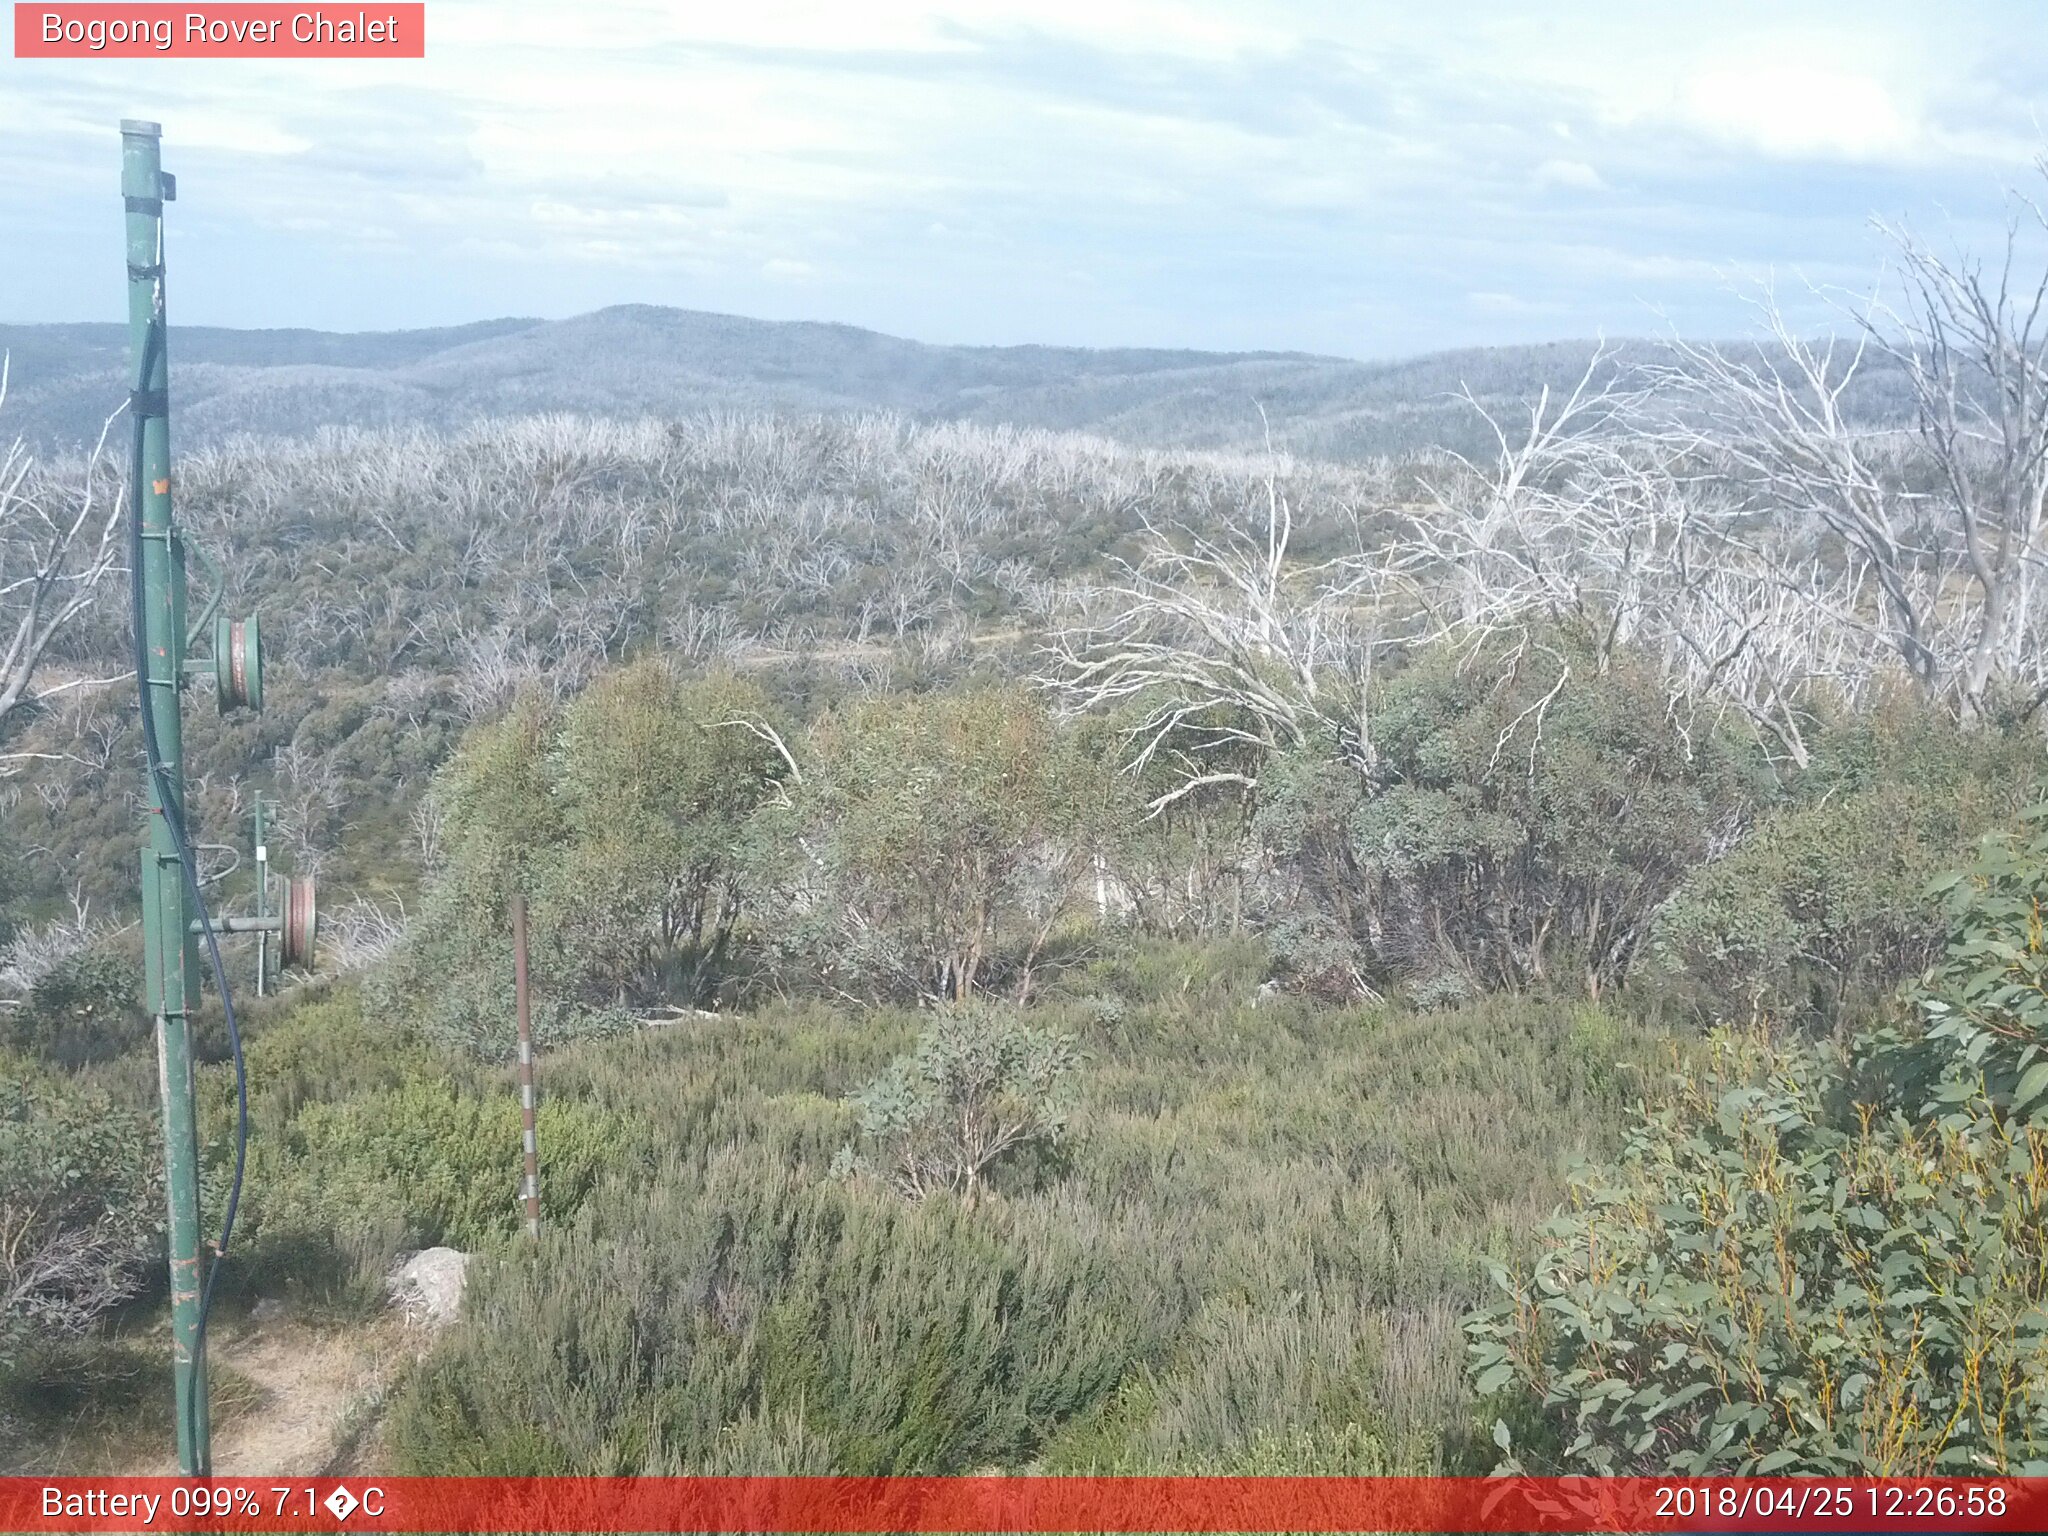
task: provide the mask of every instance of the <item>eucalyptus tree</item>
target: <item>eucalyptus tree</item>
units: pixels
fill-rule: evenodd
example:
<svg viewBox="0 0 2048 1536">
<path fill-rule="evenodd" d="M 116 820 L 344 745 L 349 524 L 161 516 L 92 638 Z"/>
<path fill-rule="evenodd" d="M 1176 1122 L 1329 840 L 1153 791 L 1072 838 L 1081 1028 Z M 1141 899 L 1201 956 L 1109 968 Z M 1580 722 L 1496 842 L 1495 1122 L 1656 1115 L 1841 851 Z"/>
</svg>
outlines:
<svg viewBox="0 0 2048 1536">
<path fill-rule="evenodd" d="M 804 792 L 798 801 L 809 890 L 794 894 L 791 920 L 805 939 L 805 959 L 842 990 L 965 1001 L 1003 973 L 1020 999 L 1030 997 L 1038 969 L 1063 922 L 1080 914 L 1100 861 L 1123 834 L 1128 801 L 1111 762 L 1087 734 L 1059 726 L 1042 700 L 1017 689 L 985 689 L 920 697 L 869 698 L 820 721 L 810 734 Z"/>
</svg>

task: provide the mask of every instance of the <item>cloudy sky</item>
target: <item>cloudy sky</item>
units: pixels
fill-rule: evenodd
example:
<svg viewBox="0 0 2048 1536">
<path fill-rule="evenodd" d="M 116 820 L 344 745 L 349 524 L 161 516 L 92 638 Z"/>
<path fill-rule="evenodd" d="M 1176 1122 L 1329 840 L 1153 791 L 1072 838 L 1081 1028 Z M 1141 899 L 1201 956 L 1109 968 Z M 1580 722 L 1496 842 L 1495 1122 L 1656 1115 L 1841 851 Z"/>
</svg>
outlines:
<svg viewBox="0 0 2048 1536">
<path fill-rule="evenodd" d="M 2000 238 L 2003 188 L 2032 180 L 2048 109 L 2048 25 L 2034 4 L 1568 4 L 1338 0 L 709 0 L 693 3 L 428 0 L 429 58 L 412 62 L 0 61 L 0 320 L 117 319 L 122 313 L 116 119 L 157 118 L 180 190 L 171 232 L 173 319 L 194 323 L 382 330 L 517 314 L 557 317 L 627 301 L 859 324 L 927 340 L 1301 349 L 1356 356 L 1592 334 L 1739 332 L 1742 284 L 1772 275 L 1781 291 L 1868 283 L 1882 258 L 1871 216 L 1906 217 L 1935 239 L 1981 249 Z"/>
</svg>

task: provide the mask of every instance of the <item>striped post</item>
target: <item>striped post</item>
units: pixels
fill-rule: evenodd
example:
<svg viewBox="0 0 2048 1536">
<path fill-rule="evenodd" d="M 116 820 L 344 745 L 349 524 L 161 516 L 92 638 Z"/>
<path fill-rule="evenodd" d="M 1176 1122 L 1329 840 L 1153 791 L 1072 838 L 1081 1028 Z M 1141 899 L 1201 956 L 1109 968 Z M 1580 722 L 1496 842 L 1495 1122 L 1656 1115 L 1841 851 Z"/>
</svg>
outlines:
<svg viewBox="0 0 2048 1536">
<path fill-rule="evenodd" d="M 524 1176 L 522 1190 L 527 1234 L 537 1239 L 539 1232 L 537 1125 L 532 1036 L 531 1032 L 525 898 L 522 894 L 513 896 L 511 912 L 514 950 L 518 1053 L 523 1132 Z"/>
</svg>

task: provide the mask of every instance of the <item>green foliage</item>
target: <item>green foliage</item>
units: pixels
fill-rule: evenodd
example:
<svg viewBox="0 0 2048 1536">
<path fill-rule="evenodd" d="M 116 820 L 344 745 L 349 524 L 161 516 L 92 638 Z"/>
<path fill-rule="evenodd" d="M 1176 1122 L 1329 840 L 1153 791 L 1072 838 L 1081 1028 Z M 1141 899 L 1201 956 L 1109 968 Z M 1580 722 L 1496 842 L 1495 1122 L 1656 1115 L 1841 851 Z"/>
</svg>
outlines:
<svg viewBox="0 0 2048 1536">
<path fill-rule="evenodd" d="M 743 906 L 743 864 L 751 829 L 765 796 L 788 769 L 775 747 L 761 735 L 770 708 L 757 687 L 726 675 L 684 685 L 658 663 L 644 662 L 607 675 L 570 705 L 554 753 L 554 783 L 565 839 L 558 866 L 548 869 L 540 921 L 562 950 L 561 966 L 581 993 L 633 1002 L 660 1000 L 708 1001 L 715 992 Z"/>
<path fill-rule="evenodd" d="M 1719 1034 L 1711 1062 L 1676 1077 L 1669 1097 L 1639 1116 L 1619 1169 L 1584 1174 L 1529 1271 L 1496 1275 L 1508 1298 L 1468 1322 L 1477 1390 L 1502 1396 L 1504 1441 L 1521 1465 L 1611 1473 L 1740 1471 L 1895 1475 L 2048 1471 L 2048 1026 L 2048 806 L 2027 812 L 2028 833 L 1987 837 L 1973 866 L 1946 881 L 1949 932 L 1942 957 L 1915 991 L 1916 1021 L 1861 1033 L 1846 1052 Z"/>
<path fill-rule="evenodd" d="M 447 1245 L 473 1249 L 516 1229 L 521 1168 L 521 1115 L 512 1093 L 470 1094 L 440 1083 L 413 1080 L 396 1089 L 305 1107 L 276 1138 L 277 1150 L 261 1165 L 261 1207 L 251 1213 L 252 1234 L 288 1227 L 303 1233 L 335 1230 L 360 1212 L 396 1215 L 403 1221 L 410 1246 Z M 548 1153 L 543 1209 L 558 1217 L 575 1208 L 601 1169 L 619 1164 L 623 1138 L 618 1124 L 581 1106 L 548 1100 L 539 1107 L 538 1134 Z"/>
<path fill-rule="evenodd" d="M 1125 805 L 1123 833 L 1108 850 L 1125 922 L 1150 934 L 1181 937 L 1239 932 L 1259 875 L 1248 827 L 1257 799 L 1228 777 L 1189 790 L 1188 772 L 1258 778 L 1266 765 L 1248 719 L 1227 710 L 1206 711 L 1203 718 L 1216 731 L 1246 729 L 1247 740 L 1215 740 L 1208 732 L 1198 753 L 1173 742 L 1140 763 L 1130 761 L 1134 747 L 1153 736 L 1146 726 L 1154 700 L 1142 698 L 1081 717 L 1071 725 L 1094 736 L 1096 753 L 1118 763 Z"/>
<path fill-rule="evenodd" d="M 376 1006 L 389 1017 L 416 1022 L 430 1037 L 500 1060 L 513 1051 L 509 901 L 516 891 L 529 896 L 536 1039 L 544 1045 L 631 1028 L 634 1011 L 662 1004 L 695 1006 L 711 999 L 727 969 L 734 934 L 745 907 L 749 867 L 775 862 L 756 846 L 764 800 L 787 767 L 772 744 L 747 725 L 764 723 L 768 705 L 756 687 L 726 675 L 683 683 L 655 662 L 611 672 L 559 713 L 530 696 L 504 719 L 475 731 L 435 786 L 445 857 L 397 963 L 376 985 Z"/>
<path fill-rule="evenodd" d="M 245 1051 L 252 1121 L 281 1128 L 308 1105 L 330 1103 L 363 1095 L 397 1090 L 414 1078 L 449 1078 L 449 1067 L 410 1033 L 396 1029 L 368 1017 L 355 990 L 339 989 L 329 995 L 289 1006 L 287 1012 L 249 1027 Z M 232 1081 L 224 1070 L 209 1074 L 209 1082 L 224 1087 Z M 224 1115 L 226 1099 L 207 1101 Z M 225 1120 L 208 1124 L 215 1134 L 225 1130 Z M 466 1071 L 458 1081 L 473 1079 Z"/>
<path fill-rule="evenodd" d="M 40 975 L 18 1007 L 0 1015 L 0 1046 L 68 1068 L 105 1060 L 147 1043 L 150 1022 L 140 1005 L 142 985 L 138 966 L 130 954 L 96 946 L 67 957 Z"/>
<path fill-rule="evenodd" d="M 151 1120 L 72 1080 L 17 1058 L 0 1057 L 0 1366 L 36 1340 L 80 1332 L 135 1291 L 162 1220 L 159 1145 Z"/>
<path fill-rule="evenodd" d="M 322 865 L 326 896 L 405 894 L 415 925 L 365 1010 L 349 993 L 252 1021 L 253 1166 L 229 1284 L 301 1286 L 368 1306 L 397 1247 L 442 1241 L 486 1249 L 471 1318 L 432 1358 L 394 1420 L 402 1454 L 419 1470 L 951 1470 L 1420 1471 L 1455 1464 L 1466 1415 L 1455 1315 L 1557 1196 L 1556 1160 L 1606 1146 L 1644 1025 L 1617 1011 L 1650 936 L 1698 1010 L 1855 1023 L 1867 998 L 1936 956 L 1941 931 L 1919 892 L 1956 845 L 2004 821 L 2041 758 L 2033 731 L 1948 731 L 1907 710 L 1806 722 L 1813 763 L 1779 779 L 1717 727 L 1679 728 L 1653 669 L 1572 633 L 1391 659 L 1376 674 L 1366 739 L 1222 748 L 1202 761 L 1255 778 L 1136 814 L 1174 786 L 1171 748 L 1129 780 L 1108 771 L 1123 716 L 1058 721 L 1019 686 L 1047 583 L 1102 573 L 1151 519 L 1212 531 L 1261 487 L 1258 466 L 1163 461 L 1025 432 L 724 418 L 679 424 L 501 423 L 450 436 L 349 436 L 197 456 L 180 473 L 193 526 L 233 538 L 243 576 L 306 615 L 264 717 L 188 721 L 196 812 L 212 837 L 250 786 L 284 798 L 276 849 Z M 2032 1122 L 2047 1101 L 2040 844 L 1998 848 L 1956 890 L 1955 932 L 1911 1025 L 1861 1041 L 1848 1068 L 1819 1053 L 1721 1067 L 1639 1122 L 1628 1172 L 1588 1184 L 1480 1373 L 1544 1387 L 1506 1408 L 1521 1455 L 1566 1466 L 1649 1464 L 1711 1404 L 1722 1466 L 1793 1444 L 1818 1465 L 1934 1465 L 1959 1448 L 2018 1455 L 2032 1408 Z M 84 698 L 23 727 L 59 759 L 0 827 L 0 927 L 50 915 L 70 888 L 133 899 L 132 728 Z M 18 1043 L 112 1091 L 32 1074 L 22 1125 L 95 1127 L 153 1150 L 152 1064 L 112 961 L 59 967 L 8 1021 Z M 512 1246 L 518 1120 L 510 1082 L 479 1062 L 512 1052 L 508 896 L 531 903 L 549 1238 L 537 1255 Z M 1350 507 L 1385 504 L 1401 473 L 1299 464 L 1282 475 L 1308 562 L 1357 548 Z M 96 1235 L 90 1185 L 128 1211 L 133 1171 L 110 1144 L 65 1196 Z M 209 1219 L 229 1164 L 227 1076 L 205 1073 Z M 1045 1148 L 1070 1112 L 1090 1133 L 974 1202 L 991 1157 Z M 1392 985 L 1407 1007 L 1336 1008 L 1264 987 L 1269 957 L 1325 1000 Z M 852 1139 L 922 1202 L 825 1174 Z M 681 659 L 744 655 L 743 677 L 613 663 L 659 644 Z M 440 837 L 414 869 L 409 814 L 435 772 Z M 67 666 L 123 644 L 114 611 L 92 615 Z M 1029 1019 L 962 1007 L 1001 991 L 1035 1005 Z M 1598 1005 L 1546 1007 L 1515 992 L 1591 990 Z M 1781 1328 L 1748 1301 L 1799 1284 Z M 346 567 L 301 558 L 309 540 L 347 546 Z M 937 1020 L 855 999 L 949 1003 Z M 1905 1321 L 1881 1297 L 1929 1292 Z"/>
<path fill-rule="evenodd" d="M 539 693 L 523 694 L 506 716 L 471 733 L 450 766 L 436 780 L 433 793 L 444 823 L 441 839 L 444 863 L 433 889 L 436 898 L 457 902 L 465 911 L 496 915 L 514 891 L 532 887 L 548 854 L 565 839 L 547 754 L 560 724 L 552 707 Z"/>
<path fill-rule="evenodd" d="M 1016 688 L 865 701 L 819 722 L 809 742 L 814 760 L 801 810 L 819 865 L 814 899 L 794 902 L 785 944 L 789 961 L 849 991 L 965 1000 L 1000 966 L 1014 974 L 1019 996 L 1029 996 L 1036 966 L 1096 862 L 1113 848 L 1129 816 L 1126 798 L 1096 733 L 1057 726 L 1039 697 Z"/>
<path fill-rule="evenodd" d="M 1578 1179 L 1570 1210 L 1546 1226 L 1542 1253 L 1526 1270 L 1495 1272 L 1506 1299 L 1467 1321 L 1476 1390 L 1500 1396 L 1510 1463 L 1536 1472 L 1935 1475 L 2048 1471 L 2048 1130 L 2001 1119 L 1984 1099 L 1960 1101 L 1940 1125 L 1923 1125 L 1850 1102 L 1840 1059 L 1811 1048 L 1719 1035 L 1711 1062 L 1677 1077 L 1667 1100 L 1638 1116 L 1619 1167 Z"/>
<path fill-rule="evenodd" d="M 553 1093 L 658 1131 L 659 1158 L 600 1185 L 532 1251 L 512 1243 L 479 1270 L 466 1314 L 394 1403 L 391 1444 L 401 1465 L 417 1472 L 662 1471 L 951 1472 L 994 1466 L 1056 1470 L 1425 1471 L 1464 1465 L 1458 1310 L 1481 1295 L 1486 1255 L 1506 1256 L 1559 1196 L 1565 1157 L 1599 1147 L 1619 1105 L 1618 1062 L 1648 1043 L 1633 1023 L 1582 1029 L 1560 1011 L 1506 998 L 1427 1018 L 1259 995 L 1258 945 L 1121 946 L 1045 992 L 1031 1026 L 1072 1036 L 1090 1067 L 1070 1079 L 1073 1119 L 1088 1135 L 1063 1141 L 1061 1157 L 973 1209 L 948 1193 L 906 1203 L 871 1181 L 827 1176 L 861 1119 L 849 1097 L 911 1051 L 928 1016 L 800 1003 L 572 1047 L 545 1063 Z"/>
<path fill-rule="evenodd" d="M 438 1053 L 366 1017 L 351 993 L 300 1008 L 250 1040 L 247 1054 L 253 1134 L 231 1275 L 241 1289 L 263 1293 L 292 1288 L 321 1301 L 360 1307 L 381 1304 L 383 1273 L 397 1250 L 442 1244 L 475 1250 L 517 1230 L 522 1117 L 510 1077 L 474 1071 L 454 1073 Z M 539 1107 L 539 1137 L 546 1150 L 543 1212 L 557 1220 L 576 1210 L 602 1170 L 630 1167 L 636 1140 L 614 1115 L 544 1092 Z M 208 1219 L 217 1218 L 231 1161 L 232 1081 L 224 1067 L 208 1070 L 204 1128 L 209 1146 Z"/>
<path fill-rule="evenodd" d="M 372 664 L 325 671 L 308 650 L 331 626 L 313 621 L 297 626 L 285 645 L 296 666 L 272 668 L 263 712 L 217 716 L 211 708 L 186 710 L 185 735 L 192 828 L 201 841 L 246 845 L 249 794 L 258 790 L 282 809 L 269 844 L 275 871 L 306 873 L 315 859 L 328 901 L 359 892 L 386 897 L 415 880 L 410 815 L 428 781 L 461 732 L 459 723 L 444 707 L 404 722 L 394 714 L 400 684 L 386 676 L 388 654 Z M 135 851 L 138 833 L 131 780 L 140 743 L 132 697 L 108 689 L 33 724 L 30 743 L 73 755 L 61 763 L 35 766 L 37 794 L 23 794 L 4 814 L 20 848 L 38 851 L 18 864 L 19 884 L 0 876 L 0 907 L 14 907 L 22 923 L 64 915 L 73 898 L 90 899 L 94 914 L 133 916 L 137 907 Z M 210 889 L 217 898 L 246 903 L 253 888 L 253 861 L 246 859 Z M 125 618 L 107 650 L 110 658 L 126 654 Z M 363 590 L 353 585 L 347 603 L 361 602 Z M 333 614 L 317 606 L 300 612 Z"/>
<path fill-rule="evenodd" d="M 1448 1318 L 1439 1309 L 1389 1311 L 1357 1298 L 1327 1295 L 1305 1297 L 1284 1315 L 1244 1298 L 1212 1305 L 1195 1318 L 1177 1351 L 1183 1356 L 1169 1373 L 1132 1377 L 1112 1398 L 1065 1430 L 1044 1457 L 1047 1472 L 1093 1475 L 1399 1475 L 1435 1471 L 1443 1465 L 1447 1425 L 1456 1421 L 1463 1393 L 1457 1379 Z"/>
<path fill-rule="evenodd" d="M 916 1047 L 854 1098 L 860 1109 L 866 1157 L 847 1147 L 835 1166 L 848 1173 L 879 1159 L 886 1177 L 899 1192 L 916 1201 L 946 1190 L 974 1205 L 994 1165 L 1058 1143 L 1066 1128 L 1069 1080 L 1078 1063 L 1072 1038 L 1028 1026 L 1009 1010 L 984 1006 L 946 1008 L 921 1032 Z"/>
<path fill-rule="evenodd" d="M 2048 1124 L 2048 805 L 2027 810 L 2023 832 L 1986 836 L 1971 867 L 1940 882 L 1936 890 L 1947 898 L 1948 933 L 1941 957 L 1914 990 L 1919 1013 L 1915 1027 L 1879 1031 L 1861 1045 L 1866 1076 L 1876 1077 L 1894 1102 L 1917 1114 L 1956 1124 L 1981 1099 L 2002 1114 Z"/>
<path fill-rule="evenodd" d="M 1129 1314 L 1133 1279 L 1072 1235 L 1039 1223 L 1004 1231 L 974 1223 L 950 1200 L 911 1206 L 862 1196 L 848 1185 L 774 1177 L 727 1155 L 712 1160 L 700 1200 L 683 1201 L 674 1171 L 655 1195 L 615 1187 L 569 1232 L 550 1236 L 538 1254 L 510 1254 L 481 1279 L 488 1325 L 469 1327 L 424 1366 L 395 1412 L 391 1428 L 402 1464 L 444 1471 L 678 1471 L 782 1459 L 784 1438 L 736 1440 L 728 1427 L 766 1419 L 797 1423 L 800 1460 L 857 1472 L 960 1471 L 1028 1455 L 1044 1425 L 1103 1393 L 1146 1338 Z"/>
<path fill-rule="evenodd" d="M 1748 758 L 1731 740 L 1709 730 L 1688 737 L 1669 719 L 1662 683 L 1651 668 L 1624 656 L 1601 668 L 1587 647 L 1562 633 L 1549 644 L 1424 654 L 1385 685 L 1374 709 L 1370 766 L 1360 772 L 1326 749 L 1287 754 L 1264 770 L 1255 829 L 1289 883 L 1269 930 L 1277 961 L 1310 985 L 1344 994 L 1375 978 L 1405 978 L 1442 1003 L 1494 986 L 1564 981 L 1598 991 L 1627 974 L 1653 914 L 1690 868 L 1705 859 L 1717 830 L 1738 821 L 1758 791 Z"/>
<path fill-rule="evenodd" d="M 1699 1007 L 1711 1014 L 1805 1020 L 1840 1026 L 1934 960 L 1941 943 L 1942 917 L 1925 892 L 1964 846 L 2013 819 L 2040 764 L 2038 739 L 2027 733 L 1965 732 L 1927 710 L 1901 710 L 1835 728 L 1823 738 L 1817 762 L 1791 786 L 1792 802 L 1773 809 L 1726 856 L 1694 868 L 1657 919 L 1654 941 L 1660 971 L 1680 978 Z"/>
<path fill-rule="evenodd" d="M 1074 977 L 1070 988 L 1116 1004 L 1117 1022 L 1122 1022 L 1129 1008 L 1152 1006 L 1191 1009 L 1204 1013 L 1232 1009 L 1256 994 L 1268 967 L 1264 947 L 1253 934 L 1172 941 L 1157 940 L 1112 945 L 1096 956 L 1085 972 Z"/>
</svg>

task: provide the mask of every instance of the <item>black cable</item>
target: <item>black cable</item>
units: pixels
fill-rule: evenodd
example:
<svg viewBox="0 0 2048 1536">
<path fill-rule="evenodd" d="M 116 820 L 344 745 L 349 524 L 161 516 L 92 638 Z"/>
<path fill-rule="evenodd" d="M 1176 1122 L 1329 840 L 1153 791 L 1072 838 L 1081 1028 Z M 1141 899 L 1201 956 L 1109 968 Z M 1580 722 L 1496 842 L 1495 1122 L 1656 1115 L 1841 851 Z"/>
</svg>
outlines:
<svg viewBox="0 0 2048 1536">
<path fill-rule="evenodd" d="M 143 585 L 144 550 L 143 519 L 145 414 L 134 412 L 130 497 L 131 612 L 134 658 L 142 707 L 144 745 L 153 789 L 180 864 L 187 893 L 197 913 L 224 1013 L 236 1075 L 237 1125 L 234 1170 L 220 1236 L 202 1291 L 194 1354 L 203 1349 L 215 1284 L 230 1241 L 244 1180 L 249 1123 L 246 1069 L 242 1043 L 217 938 L 198 881 L 198 872 L 179 803 L 170 788 L 153 718 Z M 160 302 L 146 336 L 135 395 L 144 396 L 164 342 L 164 324 Z M 181 931 L 175 942 L 185 942 Z"/>
</svg>

